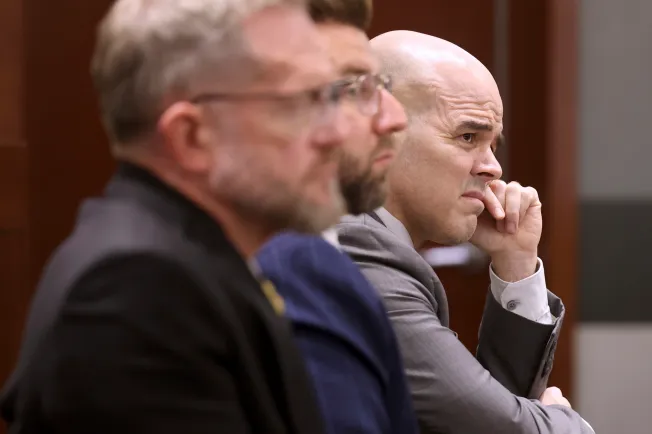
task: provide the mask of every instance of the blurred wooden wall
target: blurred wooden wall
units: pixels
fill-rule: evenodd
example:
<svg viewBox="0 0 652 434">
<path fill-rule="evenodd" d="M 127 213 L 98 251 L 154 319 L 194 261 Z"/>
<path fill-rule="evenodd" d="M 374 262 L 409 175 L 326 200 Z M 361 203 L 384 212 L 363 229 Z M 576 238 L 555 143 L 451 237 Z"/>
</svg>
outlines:
<svg viewBox="0 0 652 434">
<path fill-rule="evenodd" d="M 23 29 L 22 22 L 23 4 L 22 0 L 3 0 L 0 4 L 0 382 L 4 382 L 13 365 L 19 344 L 25 311 L 30 294 L 29 275 L 29 241 L 28 237 L 29 223 L 29 199 L 28 145 L 25 133 L 25 108 L 24 91 L 25 87 Z M 3 426 L 0 422 L 0 433 Z"/>
<path fill-rule="evenodd" d="M 0 385 L 4 383 L 15 363 L 28 304 L 44 263 L 55 247 L 72 228 L 78 203 L 83 197 L 99 193 L 113 167 L 104 135 L 99 121 L 88 70 L 94 39 L 95 26 L 110 4 L 110 0 L 83 1 L 79 0 L 1 0 L 0 5 Z"/>
</svg>

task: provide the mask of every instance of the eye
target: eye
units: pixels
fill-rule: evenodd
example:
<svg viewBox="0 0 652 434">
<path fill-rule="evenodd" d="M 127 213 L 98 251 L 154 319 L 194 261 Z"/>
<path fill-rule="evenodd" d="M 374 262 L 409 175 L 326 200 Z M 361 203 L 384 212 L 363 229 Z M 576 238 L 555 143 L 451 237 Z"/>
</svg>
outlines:
<svg viewBox="0 0 652 434">
<path fill-rule="evenodd" d="M 466 133 L 459 136 L 463 139 L 462 140 L 468 143 L 473 143 L 476 137 L 476 134 L 474 133 Z"/>
<path fill-rule="evenodd" d="M 355 98 L 359 95 L 360 88 L 359 84 L 355 83 L 350 85 L 346 88 L 346 94 L 348 98 Z"/>
</svg>

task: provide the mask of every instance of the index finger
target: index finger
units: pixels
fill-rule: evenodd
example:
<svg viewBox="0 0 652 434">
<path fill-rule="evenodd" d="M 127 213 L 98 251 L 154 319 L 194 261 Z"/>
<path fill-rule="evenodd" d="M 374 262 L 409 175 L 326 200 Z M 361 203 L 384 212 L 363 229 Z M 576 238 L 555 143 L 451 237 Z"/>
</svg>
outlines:
<svg viewBox="0 0 652 434">
<path fill-rule="evenodd" d="M 505 212 L 503 206 L 498 198 L 492 189 L 488 185 L 485 189 L 484 200 L 485 206 L 488 211 L 492 216 L 495 220 L 501 220 L 505 218 Z"/>
</svg>

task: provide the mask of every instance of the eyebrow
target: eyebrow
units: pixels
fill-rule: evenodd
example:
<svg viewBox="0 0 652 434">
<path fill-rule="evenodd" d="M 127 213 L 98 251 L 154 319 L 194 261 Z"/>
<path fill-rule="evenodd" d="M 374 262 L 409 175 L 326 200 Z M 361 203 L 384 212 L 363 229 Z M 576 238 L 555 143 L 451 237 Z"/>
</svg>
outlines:
<svg viewBox="0 0 652 434">
<path fill-rule="evenodd" d="M 493 126 L 491 124 L 470 120 L 461 123 L 458 128 L 459 130 L 466 129 L 464 130 L 485 131 L 489 131 L 489 132 L 493 130 Z"/>
<path fill-rule="evenodd" d="M 341 65 L 340 74 L 347 76 L 354 76 L 368 74 L 374 72 L 374 67 L 370 63 L 360 59 L 358 59 Z"/>
</svg>

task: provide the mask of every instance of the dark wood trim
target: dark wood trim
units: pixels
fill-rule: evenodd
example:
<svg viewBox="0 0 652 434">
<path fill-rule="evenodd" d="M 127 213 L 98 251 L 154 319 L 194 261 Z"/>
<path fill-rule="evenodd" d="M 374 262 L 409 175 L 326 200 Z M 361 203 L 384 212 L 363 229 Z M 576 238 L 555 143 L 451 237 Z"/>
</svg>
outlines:
<svg viewBox="0 0 652 434">
<path fill-rule="evenodd" d="M 24 114 L 24 47 L 22 35 L 23 25 L 22 18 L 23 0 L 1 0 L 0 5 L 0 289 L 2 296 L 0 303 L 0 387 L 4 384 L 14 366 L 18 353 L 28 298 L 27 284 L 28 242 L 28 154 L 25 135 Z M 0 434 L 4 434 L 6 429 L 0 420 Z"/>
<path fill-rule="evenodd" d="M 0 147 L 0 230 L 10 231 L 27 229 L 28 213 L 28 151 L 26 147 L 18 146 L 8 146 L 6 147 Z"/>
<path fill-rule="evenodd" d="M 60 0 L 56 2 L 40 0 L 22 0 L 24 4 L 25 100 L 26 139 L 29 144 L 29 171 L 30 283 L 35 289 L 45 263 L 55 248 L 69 233 L 73 227 L 78 206 L 83 199 L 100 193 L 114 166 L 105 134 L 101 126 L 96 97 L 89 72 L 90 61 L 95 41 L 96 26 L 111 4 L 111 0 L 87 1 L 82 7 L 79 0 Z"/>
<path fill-rule="evenodd" d="M 0 142 L 9 142 L 20 141 L 24 137 L 23 124 L 23 86 L 24 88 L 22 29 L 22 0 L 1 0 L 0 5 Z"/>
<path fill-rule="evenodd" d="M 578 0 L 573 0 L 510 0 L 509 109 L 506 125 L 509 144 L 509 161 L 520 163 L 509 166 L 511 178 L 538 189 L 544 208 L 544 232 L 540 253 L 546 263 L 547 286 L 563 299 L 566 306 L 566 318 L 557 349 L 555 365 L 550 384 L 560 387 L 567 397 L 573 397 L 573 334 L 577 317 L 578 270 L 577 239 L 577 217 L 578 199 L 576 181 L 577 126 Z"/>
<path fill-rule="evenodd" d="M 560 341 L 561 353 L 558 349 L 557 363 L 565 369 L 553 371 L 552 381 L 561 385 L 567 396 L 572 399 L 573 357 L 574 346 L 573 341 L 577 317 L 577 304 L 579 263 L 578 252 L 578 227 L 577 154 L 578 150 L 577 135 L 578 87 L 577 81 L 579 52 L 578 44 L 579 0 L 548 0 L 549 16 L 547 27 L 547 80 L 548 88 L 547 123 L 548 133 L 546 147 L 548 152 L 546 164 L 546 177 L 549 209 L 547 214 L 548 250 L 549 264 L 547 268 L 548 285 L 562 295 L 566 308 L 566 318 Z"/>
<path fill-rule="evenodd" d="M 24 140 L 18 139 L 6 139 L 0 138 L 0 150 L 20 150 L 20 149 L 27 150 L 27 144 Z M 16 151 L 21 152 L 23 151 Z M 10 151 L 13 152 L 15 151 Z"/>
</svg>

